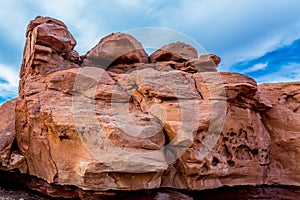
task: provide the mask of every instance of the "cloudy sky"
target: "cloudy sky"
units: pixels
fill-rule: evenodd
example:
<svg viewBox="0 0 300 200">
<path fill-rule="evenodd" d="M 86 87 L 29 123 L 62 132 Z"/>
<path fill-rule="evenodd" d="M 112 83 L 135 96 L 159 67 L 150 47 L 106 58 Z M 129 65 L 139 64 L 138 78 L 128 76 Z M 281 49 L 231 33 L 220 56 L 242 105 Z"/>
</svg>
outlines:
<svg viewBox="0 0 300 200">
<path fill-rule="evenodd" d="M 1 20 L 0 27 L 0 103 L 17 96 L 18 78 L 19 70 L 21 63 L 26 27 L 29 21 L 39 15 L 53 17 L 64 21 L 77 41 L 76 49 L 80 54 L 84 54 L 98 42 L 101 38 L 110 33 L 148 27 L 158 27 L 173 30 L 189 37 L 204 47 L 207 52 L 219 55 L 223 59 L 218 70 L 237 72 L 253 77 L 260 83 L 267 82 L 290 81 L 300 80 L 300 0 L 294 0 L 160 0 L 54 0 L 50 1 L 34 0 L 1 0 L 0 15 Z"/>
</svg>

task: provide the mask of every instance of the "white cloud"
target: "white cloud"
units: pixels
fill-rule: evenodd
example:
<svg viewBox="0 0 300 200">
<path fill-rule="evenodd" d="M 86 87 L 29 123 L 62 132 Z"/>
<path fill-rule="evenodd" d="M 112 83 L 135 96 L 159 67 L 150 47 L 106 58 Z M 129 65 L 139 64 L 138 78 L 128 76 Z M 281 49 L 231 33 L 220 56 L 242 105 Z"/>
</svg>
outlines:
<svg viewBox="0 0 300 200">
<path fill-rule="evenodd" d="M 18 73 L 14 68 L 1 64 L 0 65 L 0 79 L 3 79 L 7 81 L 9 83 L 0 83 L 0 97 L 7 98 L 11 98 L 16 96 L 18 91 L 18 83 L 19 85 Z"/>
<path fill-rule="evenodd" d="M 21 45 L 23 43 L 25 36 L 26 27 L 29 21 L 28 20 L 30 15 L 28 11 L 28 4 L 29 6 L 31 1 L 8 0 L 2 0 L 1 3 L 0 20 L 1 18 L 0 28 L 1 32 L 5 34 L 11 42 L 16 42 L 14 43 Z"/>
<path fill-rule="evenodd" d="M 68 26 L 76 37 L 78 44 L 77 48 L 82 54 L 88 50 L 102 37 L 112 32 L 123 31 L 134 28 L 141 28 L 145 26 L 154 26 L 170 28 L 182 32 L 191 37 L 211 52 L 214 52 L 220 55 L 225 63 L 231 59 L 241 59 L 257 57 L 300 36 L 300 18 L 298 11 L 300 4 L 298 0 L 275 1 L 269 0 L 262 1 L 258 0 L 249 1 L 245 0 L 238 1 L 232 0 L 207 0 L 197 1 L 193 0 L 173 1 L 172 2 L 161 0 L 141 1 L 135 0 L 131 1 L 125 0 L 98 1 L 82 0 L 75 1 L 71 0 L 54 0 L 50 3 L 45 1 L 31 1 L 3 0 L 0 16 L 3 21 L 0 26 L 10 32 L 10 36 L 23 40 L 26 25 L 31 18 L 35 15 L 47 15 L 55 17 L 64 21 Z"/>
<path fill-rule="evenodd" d="M 265 1 L 255 0 L 251 1 L 245 0 L 238 1 L 232 0 L 221 0 L 217 1 L 211 0 L 196 1 L 188 0 L 183 0 L 178 8 L 170 10 L 170 12 L 162 18 L 162 25 L 170 28 L 174 28 L 187 34 L 195 39 L 209 51 L 220 55 L 225 65 L 230 64 L 232 60 L 251 59 L 261 56 L 267 52 L 275 49 L 292 41 L 300 37 L 300 28 L 296 26 L 300 21 L 299 9 L 300 5 L 300 1 L 294 0 L 281 1 L 263 0 Z M 222 68 L 226 70 L 226 66 Z"/>
<path fill-rule="evenodd" d="M 268 66 L 268 62 L 266 63 L 259 63 L 254 65 L 250 68 L 240 71 L 240 73 L 247 73 L 254 72 L 264 69 Z"/>
<path fill-rule="evenodd" d="M 18 87 L 19 81 L 18 75 L 19 75 L 18 71 L 14 68 L 10 66 L 4 65 L 0 63 L 0 78 L 1 78 L 9 82 L 9 84 L 15 87 Z"/>
<path fill-rule="evenodd" d="M 125 0 L 114 0 L 114 2 L 123 8 L 128 9 L 140 9 L 144 4 L 145 6 L 145 2 L 144 1 L 136 0 L 129 0 L 131 1 Z"/>
<path fill-rule="evenodd" d="M 255 80 L 259 83 L 265 83 L 284 82 L 288 82 L 299 81 L 300 79 L 300 64 L 298 63 L 290 63 L 282 67 L 281 68 L 279 71 L 267 74 L 259 77 Z"/>
<path fill-rule="evenodd" d="M 18 93 L 18 89 L 17 91 L 18 88 L 9 84 L 4 84 L 0 83 L 0 97 L 9 99 L 16 97 Z"/>
<path fill-rule="evenodd" d="M 43 15 L 47 15 L 49 14 L 58 18 L 59 18 L 63 19 L 65 23 L 72 22 L 76 22 L 73 20 L 77 20 L 81 15 L 83 18 L 84 10 L 85 6 L 90 2 L 88 1 L 80 0 L 76 0 L 76 2 L 72 0 L 63 0 L 65 1 L 57 0 L 52 0 L 51 3 L 44 1 L 38 1 L 36 2 L 39 8 L 43 13 Z"/>
<path fill-rule="evenodd" d="M 136 0 L 130 1 L 123 0 L 119 1 L 114 0 L 108 1 L 99 1 L 81 0 L 77 1 L 69 0 L 63 1 L 59 0 L 55 0 L 51 3 L 44 1 L 39 1 L 37 2 L 41 11 L 45 15 L 54 17 L 65 22 L 77 41 L 76 49 L 80 54 L 84 54 L 100 41 L 101 38 L 113 32 L 123 31 L 125 29 L 131 28 L 131 26 L 135 24 L 134 20 L 138 23 L 146 19 L 145 16 L 139 17 L 138 16 L 142 11 L 146 12 L 145 8 L 150 2 L 145 2 Z"/>
</svg>

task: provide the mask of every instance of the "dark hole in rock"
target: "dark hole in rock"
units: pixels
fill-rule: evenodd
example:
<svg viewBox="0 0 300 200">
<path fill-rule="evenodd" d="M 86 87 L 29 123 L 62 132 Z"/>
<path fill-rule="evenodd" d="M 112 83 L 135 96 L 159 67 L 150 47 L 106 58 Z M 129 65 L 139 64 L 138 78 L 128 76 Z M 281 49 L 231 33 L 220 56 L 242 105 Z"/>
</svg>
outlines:
<svg viewBox="0 0 300 200">
<path fill-rule="evenodd" d="M 205 173 L 209 170 L 209 166 L 207 164 L 206 162 L 205 165 L 204 163 L 200 170 L 201 173 Z"/>
<path fill-rule="evenodd" d="M 69 136 L 65 135 L 60 135 L 59 137 L 60 141 L 65 140 L 69 140 L 71 138 Z"/>
<path fill-rule="evenodd" d="M 233 167 L 235 164 L 235 162 L 231 160 L 227 161 L 227 162 L 230 167 Z"/>
<path fill-rule="evenodd" d="M 234 132 L 230 132 L 229 136 L 230 135 L 232 137 L 236 136 L 238 134 Z"/>
<path fill-rule="evenodd" d="M 237 159 L 242 160 L 252 160 L 252 156 L 250 152 L 251 152 L 250 148 L 249 147 L 244 145 L 241 145 L 237 147 L 235 152 L 236 156 Z"/>
<path fill-rule="evenodd" d="M 254 149 L 252 151 L 251 149 L 251 153 L 254 155 L 257 155 L 258 153 L 258 149 Z"/>
<path fill-rule="evenodd" d="M 219 152 L 220 155 L 224 156 L 228 159 L 231 159 L 232 157 L 232 156 L 228 150 L 228 149 L 226 145 L 223 145 Z"/>
<path fill-rule="evenodd" d="M 216 166 L 219 162 L 219 160 L 215 157 L 213 157 L 212 164 L 214 166 Z"/>
</svg>

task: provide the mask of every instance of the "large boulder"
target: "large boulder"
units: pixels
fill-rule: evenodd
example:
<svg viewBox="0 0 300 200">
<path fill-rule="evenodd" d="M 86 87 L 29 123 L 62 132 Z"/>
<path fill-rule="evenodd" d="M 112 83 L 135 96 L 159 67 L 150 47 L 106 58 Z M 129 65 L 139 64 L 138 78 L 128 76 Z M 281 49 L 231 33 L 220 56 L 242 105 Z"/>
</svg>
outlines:
<svg viewBox="0 0 300 200">
<path fill-rule="evenodd" d="M 148 63 L 148 55 L 144 50 L 140 42 L 138 42 L 135 38 L 130 35 L 123 33 L 113 33 L 101 39 L 99 43 L 86 54 L 84 59 L 83 66 L 91 66 L 91 65 L 96 67 L 107 68 L 115 65 L 122 64 L 144 63 Z"/>
<path fill-rule="evenodd" d="M 12 171 L 20 169 L 25 170 L 27 169 L 26 161 L 24 156 L 20 154 L 18 150 L 18 146 L 16 144 L 15 115 L 16 99 L 14 99 L 7 102 L 0 106 L 0 114 L 1 118 L 0 123 L 0 169 L 3 169 L 8 171 Z"/>
<path fill-rule="evenodd" d="M 76 44 L 76 42 L 72 35 L 67 30 L 66 26 L 49 23 L 46 22 L 36 26 L 33 30 L 33 36 L 36 40 L 36 44 L 49 47 L 59 53 L 66 53 L 73 49 Z"/>
<path fill-rule="evenodd" d="M 6 168 L 9 164 L 9 158 L 10 160 L 12 146 L 15 139 L 15 113 L 14 115 L 15 110 L 15 106 L 16 100 L 12 100 L 3 104 L 0 108 L 0 114 L 1 118 L 0 123 L 0 165 Z"/>
<path fill-rule="evenodd" d="M 183 68 L 179 68 L 179 70 L 187 71 L 204 72 L 215 72 L 217 71 L 217 67 L 221 60 L 219 57 L 213 54 L 209 54 L 207 55 L 201 55 L 199 58 L 190 60 L 184 63 L 184 67 Z"/>
<path fill-rule="evenodd" d="M 72 35 L 68 30 L 65 24 L 58 20 L 46 17 L 40 17 L 40 16 L 30 22 L 27 28 L 26 35 L 26 41 L 20 75 L 21 78 L 26 79 L 25 75 L 26 76 L 34 74 L 37 75 L 43 75 L 51 73 L 60 70 L 78 67 L 80 60 L 78 53 L 73 49 L 76 44 L 76 42 Z"/>
<path fill-rule="evenodd" d="M 150 56 L 150 62 L 155 63 L 153 62 L 166 61 L 173 61 L 182 62 L 187 61 L 192 59 L 196 59 L 198 57 L 198 53 L 196 49 L 190 45 L 186 44 L 182 42 L 175 42 L 177 43 L 172 43 L 164 46 L 157 50 L 153 53 Z"/>
</svg>

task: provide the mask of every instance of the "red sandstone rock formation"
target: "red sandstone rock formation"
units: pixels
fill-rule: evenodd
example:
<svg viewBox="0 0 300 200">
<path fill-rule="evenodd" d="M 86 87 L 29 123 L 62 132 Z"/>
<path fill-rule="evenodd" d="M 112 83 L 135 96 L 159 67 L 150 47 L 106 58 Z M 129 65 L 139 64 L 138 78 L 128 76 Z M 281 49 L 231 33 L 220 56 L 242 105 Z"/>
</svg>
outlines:
<svg viewBox="0 0 300 200">
<path fill-rule="evenodd" d="M 300 186 L 300 149 L 300 83 L 286 83 L 257 85 L 254 79 L 239 74 L 224 72 L 215 72 L 221 58 L 211 54 L 198 57 L 196 50 L 189 45 L 179 42 L 164 46 L 148 57 L 139 42 L 130 35 L 119 33 L 108 35 L 84 56 L 80 57 L 74 49 L 76 42 L 67 28 L 62 22 L 50 18 L 38 17 L 27 26 L 26 43 L 20 76 L 19 97 L 0 106 L 1 125 L 0 134 L 0 170 L 17 171 L 39 178 L 41 188 L 49 188 L 42 191 L 53 196 L 64 196 L 64 184 L 78 187 L 73 194 L 66 192 L 65 197 L 84 195 L 84 191 L 129 190 L 150 189 L 164 187 L 193 190 L 202 190 L 224 186 L 276 184 Z"/>
<path fill-rule="evenodd" d="M 159 49 L 152 54 L 150 56 L 150 61 L 152 62 L 167 61 L 171 61 L 182 62 L 187 61 L 192 59 L 196 59 L 198 57 L 198 53 L 196 49 L 189 45 L 182 42 L 175 42 L 177 43 L 172 43 L 164 46 Z"/>
<path fill-rule="evenodd" d="M 108 68 L 110 66 L 121 64 L 145 63 L 148 63 L 148 55 L 144 50 L 141 44 L 133 37 L 127 34 L 121 33 L 113 33 L 100 40 L 98 44 L 86 54 L 83 66 L 88 66 L 92 65 L 96 67 Z"/>
</svg>

